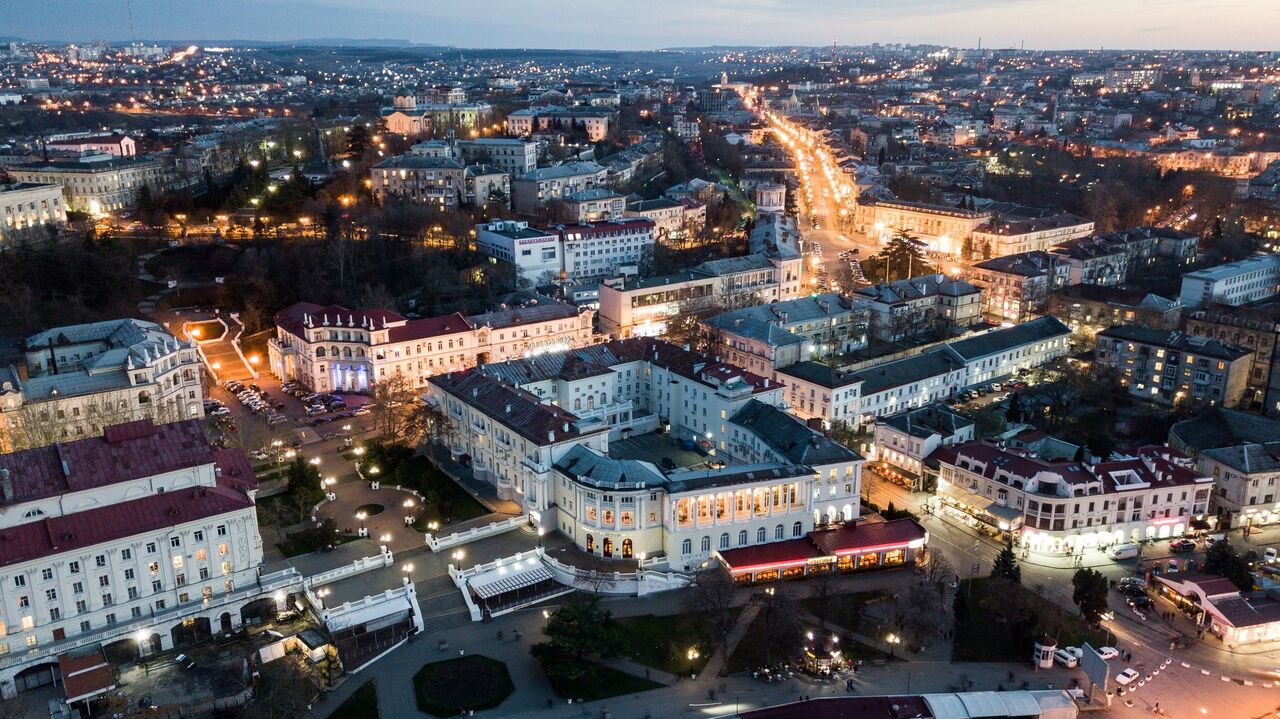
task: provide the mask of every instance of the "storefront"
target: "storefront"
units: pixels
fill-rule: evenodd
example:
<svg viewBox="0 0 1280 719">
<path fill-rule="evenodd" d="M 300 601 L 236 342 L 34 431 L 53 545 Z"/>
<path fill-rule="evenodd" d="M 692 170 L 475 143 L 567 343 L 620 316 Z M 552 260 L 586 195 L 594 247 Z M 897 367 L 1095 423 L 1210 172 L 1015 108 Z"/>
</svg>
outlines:
<svg viewBox="0 0 1280 719">
<path fill-rule="evenodd" d="M 717 552 L 716 556 L 729 571 L 735 583 L 750 584 L 805 577 L 810 575 L 834 572 L 847 573 L 912 565 L 918 550 L 927 544 L 928 532 L 910 517 L 886 522 L 868 522 L 855 525 L 811 532 L 803 538 Z"/>
<path fill-rule="evenodd" d="M 1231 581 L 1219 576 L 1184 571 L 1157 576 L 1156 580 L 1159 593 L 1200 626 L 1220 638 L 1229 647 L 1280 640 L 1280 602 L 1267 598 L 1252 600 L 1243 596 Z"/>
<path fill-rule="evenodd" d="M 1020 509 L 1000 504 L 993 500 L 949 486 L 940 488 L 934 498 L 941 506 L 941 512 L 947 517 L 990 536 L 1005 540 L 1011 540 L 1021 530 L 1024 516 Z"/>
</svg>

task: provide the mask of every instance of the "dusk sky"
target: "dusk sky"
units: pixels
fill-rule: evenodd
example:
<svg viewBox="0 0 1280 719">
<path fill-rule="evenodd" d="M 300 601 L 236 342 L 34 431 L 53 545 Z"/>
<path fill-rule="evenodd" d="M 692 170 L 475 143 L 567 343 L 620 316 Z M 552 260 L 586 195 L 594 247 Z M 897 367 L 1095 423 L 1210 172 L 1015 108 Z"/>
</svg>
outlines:
<svg viewBox="0 0 1280 719">
<path fill-rule="evenodd" d="M 442 2 L 438 0 L 133 0 L 136 35 L 141 39 L 188 40 L 284 40 L 319 37 L 390 38 L 463 47 L 512 47 L 637 49 L 713 44 L 789 45 L 863 44 L 873 42 L 933 43 L 973 48 L 981 35 L 983 47 L 1072 48 L 1162 48 L 1275 50 L 1280 44 L 1280 0 L 632 0 L 480 0 L 476 2 Z M 130 38 L 124 0 L 0 0 L 0 33 L 33 40 L 120 41 Z"/>
</svg>

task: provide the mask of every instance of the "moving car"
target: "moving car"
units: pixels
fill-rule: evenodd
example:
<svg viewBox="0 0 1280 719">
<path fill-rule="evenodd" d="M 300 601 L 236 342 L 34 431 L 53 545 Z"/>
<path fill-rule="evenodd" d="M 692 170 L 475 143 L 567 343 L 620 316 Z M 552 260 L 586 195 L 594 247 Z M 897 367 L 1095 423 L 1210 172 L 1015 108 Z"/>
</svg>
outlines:
<svg viewBox="0 0 1280 719">
<path fill-rule="evenodd" d="M 1131 668 L 1127 668 L 1117 674 L 1115 677 L 1117 684 L 1124 686 L 1139 678 L 1139 673 Z"/>
<path fill-rule="evenodd" d="M 1169 548 L 1171 552 L 1180 553 L 1193 552 L 1196 547 L 1195 542 L 1189 539 L 1181 538 L 1170 542 Z"/>
</svg>

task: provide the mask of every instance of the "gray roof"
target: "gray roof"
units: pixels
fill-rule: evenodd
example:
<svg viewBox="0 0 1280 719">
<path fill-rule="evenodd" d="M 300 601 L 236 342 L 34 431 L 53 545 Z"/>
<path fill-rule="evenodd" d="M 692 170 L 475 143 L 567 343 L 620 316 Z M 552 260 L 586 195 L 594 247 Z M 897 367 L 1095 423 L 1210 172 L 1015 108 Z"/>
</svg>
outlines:
<svg viewBox="0 0 1280 719">
<path fill-rule="evenodd" d="M 464 165 L 453 159 L 409 154 L 387 158 L 375 165 L 373 169 L 441 169 L 462 170 Z"/>
<path fill-rule="evenodd" d="M 859 289 L 856 294 L 867 299 L 883 303 L 894 304 L 934 296 L 960 296 L 974 294 L 980 292 L 975 286 L 962 280 L 953 280 L 942 274 L 932 274 L 919 276 Z"/>
<path fill-rule="evenodd" d="M 774 347 L 798 344 L 805 342 L 803 337 L 781 327 L 774 322 L 751 317 L 733 318 L 726 317 L 727 313 L 707 319 L 706 324 L 711 327 L 726 332 L 757 340 Z"/>
<path fill-rule="evenodd" d="M 1055 317 L 1045 316 L 1011 327 L 992 331 L 973 337 L 952 342 L 946 346 L 966 361 L 996 354 L 1020 346 L 1057 337 L 1065 337 L 1071 335 L 1071 330 Z"/>
<path fill-rule="evenodd" d="M 819 319 L 851 313 L 854 308 L 848 300 L 835 293 L 826 293 L 813 296 L 743 308 L 722 313 L 712 317 L 709 321 L 714 326 L 732 330 L 734 321 L 750 319 L 763 322 L 776 322 L 784 326 L 804 323 Z M 859 305 L 859 310 L 866 305 Z"/>
<path fill-rule="evenodd" d="M 132 386 L 128 373 L 132 369 L 149 366 L 177 351 L 193 345 L 176 338 L 161 326 L 153 322 L 134 319 L 120 319 L 48 329 L 29 337 L 22 343 L 25 351 L 36 351 L 50 345 L 61 346 L 84 344 L 101 345 L 102 349 L 86 359 L 76 368 L 59 368 L 58 374 L 41 374 L 22 381 L 15 372 L 3 379 L 21 389 L 27 400 L 47 399 L 55 394 L 62 396 L 79 396 Z"/>
<path fill-rule="evenodd" d="M 836 389 L 852 385 L 864 381 L 857 373 L 844 371 L 830 365 L 814 361 L 803 361 L 778 370 L 778 373 L 795 377 L 804 381 L 831 389 Z"/>
<path fill-rule="evenodd" d="M 578 444 L 565 453 L 554 465 L 555 469 L 565 475 L 581 483 L 601 488 L 652 487 L 660 487 L 666 484 L 667 479 L 656 466 L 648 462 L 629 459 L 614 459 L 584 445 Z"/>
<path fill-rule="evenodd" d="M 945 437 L 949 437 L 973 425 L 974 421 L 956 412 L 942 403 L 933 403 L 923 407 L 912 409 L 877 419 L 877 424 L 885 424 L 913 437 L 927 438 L 936 434 Z"/>
<path fill-rule="evenodd" d="M 814 430 L 797 417 L 774 406 L 752 398 L 729 421 L 753 434 L 778 455 L 790 463 L 814 466 L 861 460 L 861 455 Z"/>
<path fill-rule="evenodd" d="M 773 463 L 732 466 L 717 470 L 711 469 L 685 470 L 669 474 L 667 489 L 669 493 L 673 493 L 764 481 L 806 478 L 811 478 L 815 472 L 811 467 L 800 465 L 789 465 Z"/>
<path fill-rule="evenodd" d="M 1175 423 L 1169 433 L 1171 442 L 1184 445 L 1192 451 L 1238 444 L 1272 442 L 1280 435 L 1280 421 L 1251 413 L 1219 407 L 1211 407 L 1196 417 Z"/>
<path fill-rule="evenodd" d="M 860 370 L 853 374 L 863 382 L 861 394 L 865 396 L 957 370 L 963 369 L 965 365 L 964 361 L 948 348 L 944 347 L 904 359 Z"/>
<path fill-rule="evenodd" d="M 588 201 L 596 201 L 605 199 L 622 198 L 623 196 L 608 188 L 598 187 L 583 190 L 563 196 L 565 200 L 581 202 Z"/>
<path fill-rule="evenodd" d="M 1214 358 L 1232 361 L 1251 354 L 1252 350 L 1222 342 L 1218 340 L 1190 335 L 1177 331 L 1159 330 L 1140 325 L 1118 325 L 1099 333 L 1098 337 L 1107 337 L 1189 352 Z"/>
<path fill-rule="evenodd" d="M 1280 440 L 1265 444 L 1251 443 L 1241 445 L 1204 450 L 1201 454 L 1246 474 L 1280 472 Z"/>
<path fill-rule="evenodd" d="M 519 179 L 534 181 L 562 178 L 585 175 L 591 175 L 603 172 L 605 168 L 594 162 L 571 162 L 551 167 L 534 169 L 524 175 Z"/>
<path fill-rule="evenodd" d="M 575 306 L 559 302 L 549 298 L 540 298 L 539 303 L 487 312 L 467 317 L 468 321 L 477 327 L 486 326 L 497 328 L 548 321 L 556 319 L 576 317 L 580 310 Z"/>
<path fill-rule="evenodd" d="M 767 257 L 757 254 L 751 254 L 743 256 L 726 258 L 704 262 L 695 267 L 695 269 L 712 275 L 719 276 L 736 273 L 757 270 L 770 269 L 774 267 Z"/>
</svg>

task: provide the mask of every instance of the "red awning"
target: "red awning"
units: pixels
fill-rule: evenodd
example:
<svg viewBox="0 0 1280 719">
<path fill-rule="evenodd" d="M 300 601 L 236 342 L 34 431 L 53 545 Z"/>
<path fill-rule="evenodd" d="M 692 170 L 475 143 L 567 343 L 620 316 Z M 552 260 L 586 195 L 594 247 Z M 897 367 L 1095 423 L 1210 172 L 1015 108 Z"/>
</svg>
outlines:
<svg viewBox="0 0 1280 719">
<path fill-rule="evenodd" d="M 720 551 L 719 555 L 722 561 L 734 572 L 763 570 L 768 569 L 781 569 L 790 566 L 800 566 L 806 564 L 810 559 L 824 556 L 807 538 L 789 540 Z"/>
</svg>

